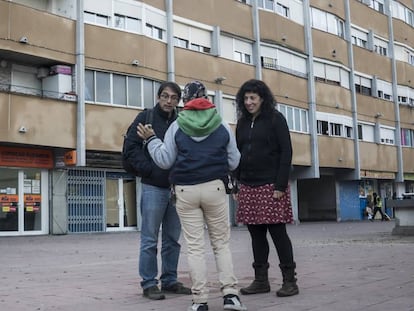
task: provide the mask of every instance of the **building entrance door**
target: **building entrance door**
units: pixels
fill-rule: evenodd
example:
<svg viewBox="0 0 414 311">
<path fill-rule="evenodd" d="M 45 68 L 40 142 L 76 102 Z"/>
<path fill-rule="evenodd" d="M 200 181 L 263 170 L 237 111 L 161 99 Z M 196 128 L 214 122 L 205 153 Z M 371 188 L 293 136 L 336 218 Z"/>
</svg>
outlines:
<svg viewBox="0 0 414 311">
<path fill-rule="evenodd" d="M 136 199 L 136 191 L 135 187 L 136 185 L 135 180 L 120 178 L 112 178 L 107 175 L 106 184 L 106 231 L 113 231 L 133 229 L 136 230 L 137 226 Z"/>
<path fill-rule="evenodd" d="M 22 169 L 0 168 L 0 235 L 19 235 L 42 234 L 48 234 L 48 174 L 47 170 L 33 169 Z"/>
</svg>

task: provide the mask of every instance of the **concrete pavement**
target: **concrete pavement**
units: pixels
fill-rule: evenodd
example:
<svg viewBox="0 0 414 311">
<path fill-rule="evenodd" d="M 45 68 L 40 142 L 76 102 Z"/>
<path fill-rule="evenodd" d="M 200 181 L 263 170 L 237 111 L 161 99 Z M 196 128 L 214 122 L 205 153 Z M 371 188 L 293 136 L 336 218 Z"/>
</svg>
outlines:
<svg viewBox="0 0 414 311">
<path fill-rule="evenodd" d="M 275 292 L 281 283 L 281 276 L 277 266 L 276 252 L 272 246 L 270 265 L 271 293 L 240 297 L 250 311 L 314 311 L 357 311 L 414 310 L 414 237 L 391 235 L 394 222 L 372 222 L 320 222 L 289 225 L 288 230 L 293 243 L 298 275 L 299 295 L 285 298 L 276 297 Z M 137 274 L 137 262 L 139 242 L 139 232 L 125 232 L 121 233 L 87 234 L 52 236 L 0 237 L 0 311 L 133 311 L 177 311 L 186 310 L 191 302 L 191 296 L 167 295 L 167 300 L 153 301 L 143 298 Z M 234 227 L 232 231 L 232 247 L 235 270 L 241 287 L 249 284 L 253 276 L 249 234 L 244 227 Z M 209 246 L 207 253 L 210 285 L 209 311 L 222 310 L 222 299 L 219 291 L 213 254 Z M 179 269 L 179 280 L 190 286 L 186 254 L 186 246 L 183 240 Z"/>
</svg>

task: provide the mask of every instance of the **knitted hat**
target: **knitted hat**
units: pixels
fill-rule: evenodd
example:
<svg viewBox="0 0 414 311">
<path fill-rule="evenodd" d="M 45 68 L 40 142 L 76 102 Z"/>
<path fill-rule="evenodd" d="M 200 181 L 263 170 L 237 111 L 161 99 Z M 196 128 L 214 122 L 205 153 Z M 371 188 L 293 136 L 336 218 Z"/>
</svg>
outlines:
<svg viewBox="0 0 414 311">
<path fill-rule="evenodd" d="M 202 97 L 206 98 L 206 89 L 204 85 L 201 82 L 197 81 L 193 81 L 185 85 L 182 95 L 182 98 L 184 103 L 196 98 L 200 98 Z"/>
</svg>

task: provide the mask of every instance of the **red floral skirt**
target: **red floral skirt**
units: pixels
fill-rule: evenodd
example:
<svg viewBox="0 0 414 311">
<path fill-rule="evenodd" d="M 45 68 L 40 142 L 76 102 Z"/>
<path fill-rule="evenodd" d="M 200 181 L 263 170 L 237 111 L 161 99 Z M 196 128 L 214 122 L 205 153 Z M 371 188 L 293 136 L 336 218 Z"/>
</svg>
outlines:
<svg viewBox="0 0 414 311">
<path fill-rule="evenodd" d="M 287 223 L 293 223 L 293 218 L 291 204 L 290 187 L 288 186 L 284 196 L 279 199 L 273 198 L 274 189 L 273 188 L 273 183 L 255 187 L 241 184 L 238 196 L 238 205 L 236 218 L 238 223 L 249 224 L 264 224 Z"/>
</svg>

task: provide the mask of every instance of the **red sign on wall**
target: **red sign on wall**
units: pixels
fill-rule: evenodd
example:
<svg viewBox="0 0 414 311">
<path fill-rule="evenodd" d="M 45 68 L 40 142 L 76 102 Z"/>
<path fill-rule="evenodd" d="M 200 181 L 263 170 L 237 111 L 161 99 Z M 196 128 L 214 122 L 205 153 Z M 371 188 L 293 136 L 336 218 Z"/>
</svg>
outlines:
<svg viewBox="0 0 414 311">
<path fill-rule="evenodd" d="M 45 168 L 49 169 L 53 168 L 54 164 L 53 159 L 53 154 L 51 150 L 36 149 L 22 148 L 6 147 L 0 146 L 0 166 L 15 167 Z"/>
</svg>

